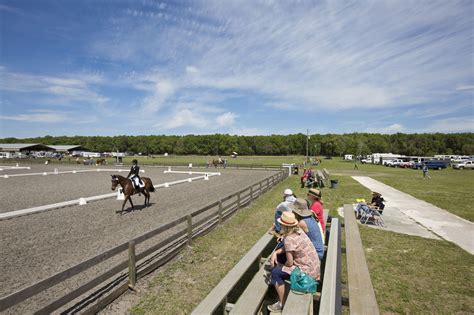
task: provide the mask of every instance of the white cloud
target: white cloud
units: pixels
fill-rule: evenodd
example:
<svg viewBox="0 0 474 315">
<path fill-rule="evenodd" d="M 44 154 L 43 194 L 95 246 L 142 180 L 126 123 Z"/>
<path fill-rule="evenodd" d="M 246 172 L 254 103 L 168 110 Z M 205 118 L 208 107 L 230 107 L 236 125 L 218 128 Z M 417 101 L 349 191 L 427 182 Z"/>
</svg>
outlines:
<svg viewBox="0 0 474 315">
<path fill-rule="evenodd" d="M 48 123 L 61 122 L 66 121 L 68 117 L 66 113 L 57 112 L 46 110 L 30 110 L 31 114 L 5 115 L 0 115 L 0 120 L 9 120 L 22 122 L 41 123 Z"/>
<path fill-rule="evenodd" d="M 199 72 L 199 71 L 196 67 L 192 66 L 187 66 L 186 69 L 186 73 L 189 74 L 195 74 Z"/>
<path fill-rule="evenodd" d="M 422 130 L 421 132 L 436 132 L 445 133 L 468 132 L 474 132 L 474 118 L 470 117 L 453 117 L 455 118 L 450 118 L 437 120 L 433 123 Z"/>
<path fill-rule="evenodd" d="M 469 91 L 474 90 L 474 85 L 462 85 L 460 86 L 459 86 L 455 89 L 458 91 Z"/>
<path fill-rule="evenodd" d="M 228 127 L 234 124 L 237 117 L 238 116 L 234 113 L 231 112 L 227 112 L 223 114 L 218 116 L 216 119 L 217 125 L 220 127 Z"/>
<path fill-rule="evenodd" d="M 159 111 L 170 97 L 174 94 L 176 88 L 172 82 L 168 80 L 157 79 L 154 85 L 154 89 L 151 95 L 147 96 L 144 100 L 142 108 L 146 113 L 155 113 Z"/>
<path fill-rule="evenodd" d="M 173 129 L 181 127 L 189 127 L 204 128 L 208 126 L 209 124 L 208 120 L 202 115 L 196 112 L 189 109 L 184 108 L 176 111 L 171 115 L 162 120 L 161 122 L 155 125 L 155 127 L 166 129 Z"/>
<path fill-rule="evenodd" d="M 387 126 L 381 125 L 379 126 L 381 127 L 374 126 L 366 128 L 365 127 L 365 132 L 372 133 L 391 134 L 402 132 L 400 133 L 406 132 L 406 128 L 402 125 L 398 123 L 394 123 Z"/>
<path fill-rule="evenodd" d="M 59 76 L 53 76 L 39 75 L 27 73 L 10 72 L 3 66 L 0 70 L 0 77 L 1 81 L 0 90 L 31 95 L 38 93 L 43 96 L 50 97 L 52 103 L 59 103 L 68 104 L 76 102 L 85 102 L 102 104 L 108 102 L 109 98 L 94 91 L 93 86 L 95 87 L 103 81 L 102 77 L 98 75 L 79 74 L 75 75 Z M 34 101 L 38 102 L 38 97 L 34 96 Z"/>
</svg>

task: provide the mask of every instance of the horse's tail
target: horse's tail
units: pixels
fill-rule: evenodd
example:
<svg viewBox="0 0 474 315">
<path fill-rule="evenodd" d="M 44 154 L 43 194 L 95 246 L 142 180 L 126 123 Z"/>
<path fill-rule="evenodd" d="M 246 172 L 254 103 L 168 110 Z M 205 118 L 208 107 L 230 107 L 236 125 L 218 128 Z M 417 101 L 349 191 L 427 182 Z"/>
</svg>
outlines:
<svg viewBox="0 0 474 315">
<path fill-rule="evenodd" d="M 149 182 L 150 186 L 149 192 L 154 192 L 155 190 L 155 188 L 150 178 L 147 178 Z"/>
</svg>

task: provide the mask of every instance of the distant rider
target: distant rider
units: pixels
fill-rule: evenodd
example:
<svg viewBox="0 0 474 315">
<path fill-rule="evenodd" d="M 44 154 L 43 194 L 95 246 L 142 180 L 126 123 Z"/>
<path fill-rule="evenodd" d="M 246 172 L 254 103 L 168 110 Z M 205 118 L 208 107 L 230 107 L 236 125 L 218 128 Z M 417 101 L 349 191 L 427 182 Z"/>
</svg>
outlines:
<svg viewBox="0 0 474 315">
<path fill-rule="evenodd" d="M 133 163 L 130 170 L 129 174 L 126 176 L 130 179 L 131 179 L 136 191 L 140 191 L 140 184 L 141 180 L 139 174 L 140 167 L 138 166 L 138 162 L 135 158 L 132 162 Z"/>
</svg>

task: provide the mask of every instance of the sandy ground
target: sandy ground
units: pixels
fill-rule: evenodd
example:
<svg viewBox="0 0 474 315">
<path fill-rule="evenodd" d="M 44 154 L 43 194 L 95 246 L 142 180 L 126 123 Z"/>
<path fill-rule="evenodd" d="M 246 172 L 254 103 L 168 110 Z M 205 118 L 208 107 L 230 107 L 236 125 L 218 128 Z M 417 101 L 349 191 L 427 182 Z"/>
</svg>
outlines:
<svg viewBox="0 0 474 315">
<path fill-rule="evenodd" d="M 5 296 L 55 274 L 109 249 L 145 233 L 186 214 L 259 181 L 275 173 L 274 171 L 225 170 L 219 169 L 223 175 L 212 177 L 207 181 L 201 180 L 160 189 L 153 193 L 151 199 L 151 207 L 145 208 L 140 207 L 123 215 L 116 214 L 122 203 L 114 198 L 92 202 L 82 206 L 72 206 L 16 218 L 0 221 L 0 267 L 2 271 L 0 275 L 0 295 Z M 55 175 L 0 178 L 0 210 L 4 212 L 107 193 L 111 192 L 110 174 L 118 172 L 94 172 L 82 174 L 63 174 Z M 113 266 L 125 257 L 117 257 L 98 266 L 87 273 L 81 274 L 16 306 L 6 310 L 7 314 L 26 314 L 34 312 L 41 305 L 55 297 L 59 297 L 80 284 Z M 151 177 L 155 185 L 165 182 L 190 177 L 186 174 L 163 174 L 163 168 L 145 168 L 145 176 Z M 52 171 L 59 166 L 33 165 L 31 170 L 9 170 L 8 174 Z M 144 197 L 133 196 L 135 204 L 141 205 Z M 137 252 L 146 247 L 146 243 L 137 247 Z M 60 171 L 74 167 L 60 167 Z"/>
</svg>

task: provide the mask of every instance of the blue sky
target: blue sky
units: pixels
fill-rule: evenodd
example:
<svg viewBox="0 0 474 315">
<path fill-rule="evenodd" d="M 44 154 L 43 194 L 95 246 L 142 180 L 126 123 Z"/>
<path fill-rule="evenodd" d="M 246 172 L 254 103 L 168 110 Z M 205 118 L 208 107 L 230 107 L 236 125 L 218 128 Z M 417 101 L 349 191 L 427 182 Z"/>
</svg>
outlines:
<svg viewBox="0 0 474 315">
<path fill-rule="evenodd" d="M 100 0 L 72 1 L 10 1 L 0 0 L 0 137 L 28 137 L 50 135 L 101 135 L 204 134 L 225 133 L 243 135 L 287 134 L 300 132 L 321 133 L 378 132 L 382 133 L 459 132 L 474 132 L 474 1 L 338 1 L 150 1 Z"/>
</svg>

